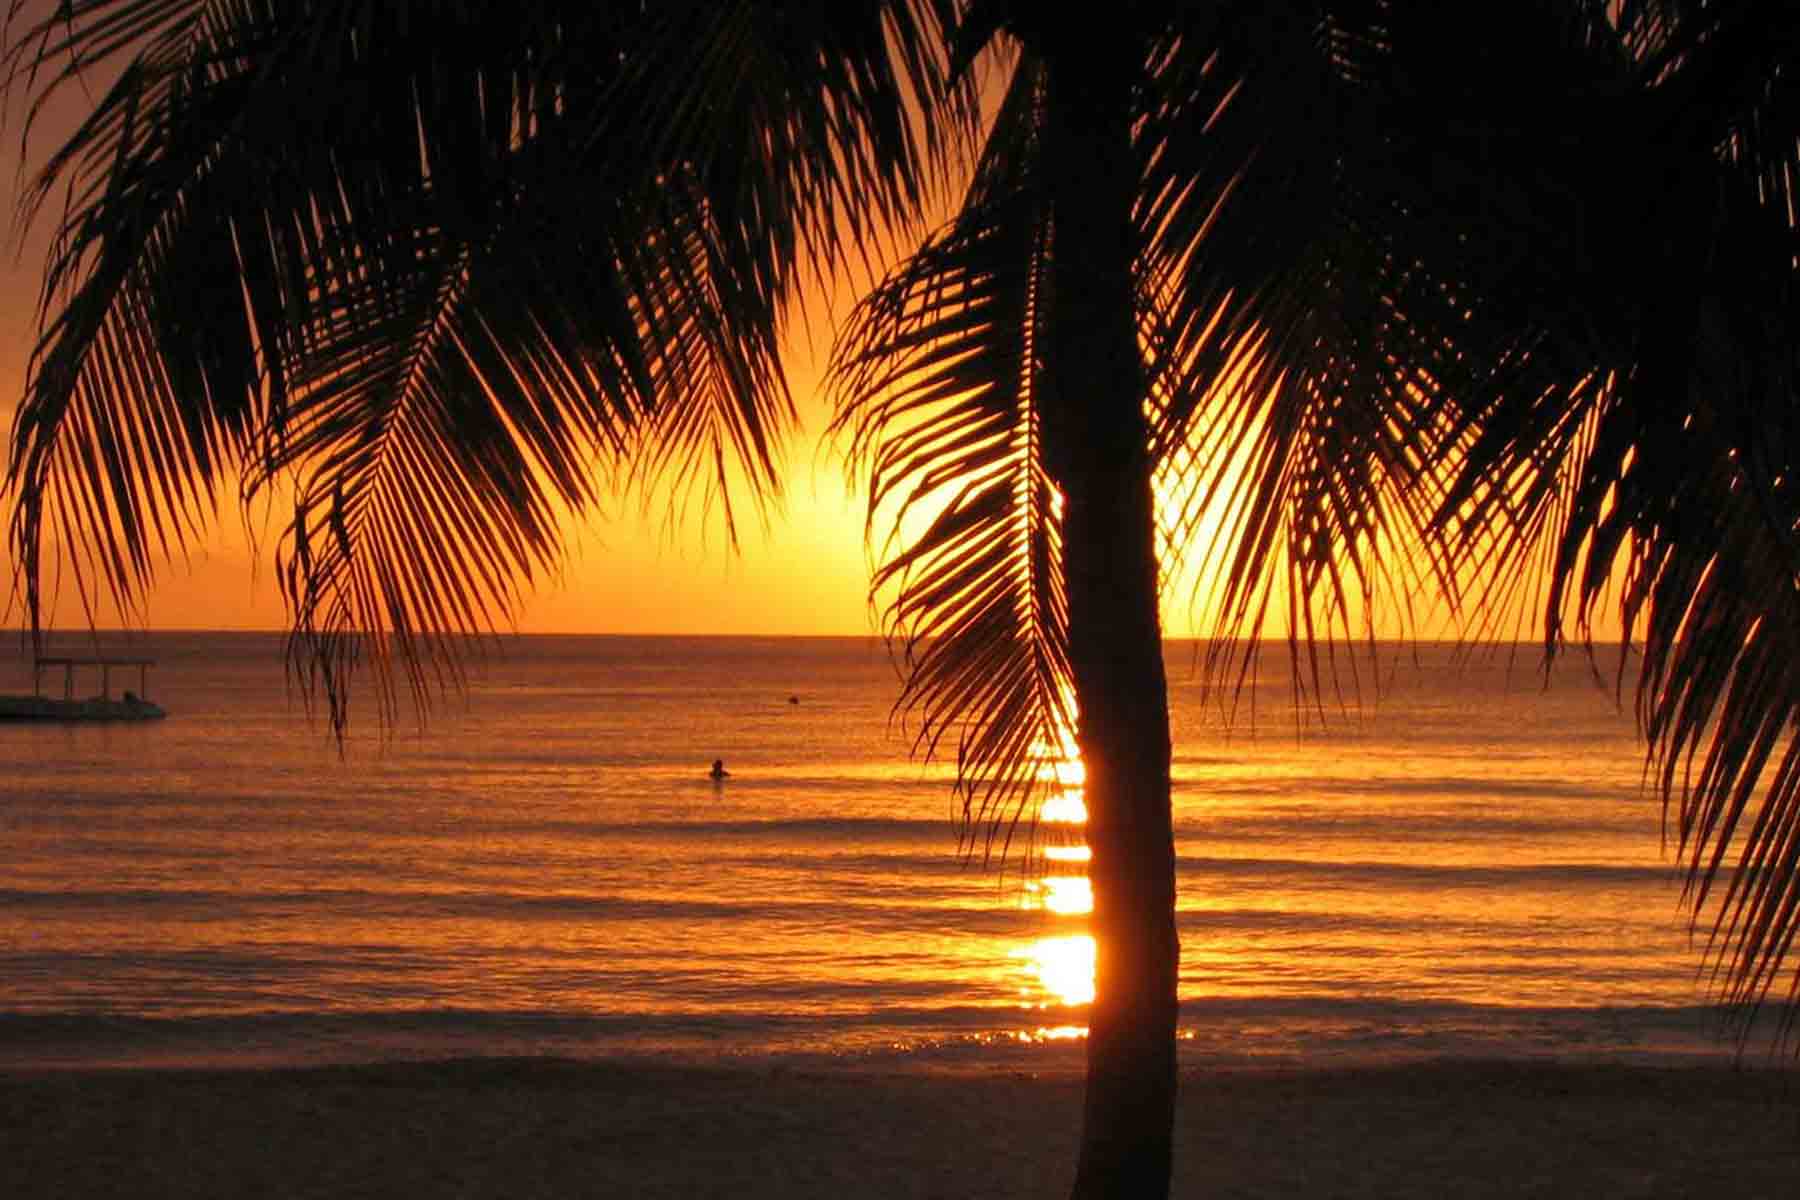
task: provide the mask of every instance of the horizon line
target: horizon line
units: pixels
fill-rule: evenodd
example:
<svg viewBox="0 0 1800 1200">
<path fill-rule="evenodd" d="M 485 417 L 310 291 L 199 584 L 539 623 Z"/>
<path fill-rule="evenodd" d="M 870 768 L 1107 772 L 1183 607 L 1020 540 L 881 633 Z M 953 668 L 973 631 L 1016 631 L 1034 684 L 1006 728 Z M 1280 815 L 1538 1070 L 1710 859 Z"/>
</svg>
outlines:
<svg viewBox="0 0 1800 1200">
<path fill-rule="evenodd" d="M 518 638 L 597 638 L 886 641 L 895 640 L 880 632 L 846 633 L 572 630 L 510 630 L 440 635 L 448 639 L 471 642 L 500 641 Z M 58 640 L 104 638 L 131 640 L 167 635 L 233 635 L 287 637 L 294 631 L 285 628 L 172 626 L 149 628 L 115 627 L 52 631 L 47 636 Z M 1433 637 L 1381 636 L 1372 640 L 1380 646 L 1450 646 L 1478 650 L 1505 648 L 1543 649 L 1542 640 Z M 1568 640 L 1560 648 L 1560 652 L 1579 652 L 1587 647 L 1615 648 L 1628 644 L 1616 639 Z M 1208 636 L 1164 634 L 1161 640 L 1165 643 L 1247 642 L 1247 638 L 1222 639 Z M 1359 636 L 1353 638 L 1321 639 L 1316 646 L 1340 646 L 1350 649 L 1370 644 L 1370 638 Z M 1283 634 L 1262 638 L 1265 649 L 1287 648 L 1292 642 Z M 15 632 L 18 639 L 29 642 L 31 632 L 22 629 Z"/>
</svg>

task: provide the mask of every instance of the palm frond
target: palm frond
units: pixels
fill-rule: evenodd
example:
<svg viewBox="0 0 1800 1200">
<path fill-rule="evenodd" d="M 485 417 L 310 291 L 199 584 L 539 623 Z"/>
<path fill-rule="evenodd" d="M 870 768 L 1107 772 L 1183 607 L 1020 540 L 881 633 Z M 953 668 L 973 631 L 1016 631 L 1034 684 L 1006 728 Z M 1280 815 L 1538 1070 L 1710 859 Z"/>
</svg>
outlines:
<svg viewBox="0 0 1800 1200">
<path fill-rule="evenodd" d="M 1146 283 L 1158 455 L 1182 498 L 1167 535 L 1172 561 L 1196 552 L 1198 589 L 1212 612 L 1211 672 L 1243 679 L 1264 634 L 1282 625 L 1295 649 L 1296 683 L 1316 694 L 1338 685 L 1335 639 L 1371 635 L 1377 607 L 1407 619 L 1415 593 L 1449 589 L 1443 566 L 1414 535 L 1427 519 L 1436 482 L 1422 467 L 1435 422 L 1434 399 L 1458 369 L 1445 326 L 1460 324 L 1467 301 L 1401 242 L 1422 219 L 1396 184 L 1384 113 L 1369 78 L 1392 52 L 1385 26 L 1363 5 L 1362 23 L 1330 18 L 1301 23 L 1285 10 L 1229 5 L 1197 13 L 1159 49 L 1139 139 L 1146 177 L 1139 217 L 1147 232 Z"/>
<path fill-rule="evenodd" d="M 1800 162 L 1791 66 L 1800 24 L 1785 6 L 1644 4 L 1596 13 L 1579 38 L 1540 41 L 1543 70 L 1528 101 L 1471 108 L 1472 81 L 1438 90 L 1432 103 L 1452 120 L 1413 136 L 1440 139 L 1441 154 L 1490 186 L 1447 192 L 1446 214 L 1472 230 L 1468 249 L 1433 248 L 1482 300 L 1454 341 L 1463 363 L 1459 385 L 1440 392 L 1446 435 L 1434 449 L 1433 470 L 1448 482 L 1431 529 L 1457 570 L 1489 579 L 1539 561 L 1549 577 L 1540 599 L 1546 646 L 1554 653 L 1570 629 L 1588 638 L 1599 604 L 1614 596 L 1626 637 L 1643 639 L 1637 706 L 1688 872 L 1688 897 L 1698 914 L 1711 907 L 1711 954 L 1726 994 L 1748 1018 L 1768 996 L 1787 956 L 1800 907 L 1800 786 L 1793 737 L 1800 701 L 1789 667 L 1800 650 L 1800 508 L 1793 495 L 1797 320 L 1792 180 Z M 1506 258 L 1481 245 L 1492 226 L 1522 252 Z M 1457 211 L 1454 196 L 1486 193 L 1482 209 Z M 1601 20 L 1614 22 L 1610 38 L 1590 35 Z M 1800 973 L 1787 996 L 1800 1002 Z"/>
<path fill-rule="evenodd" d="M 1074 728 L 1056 491 L 1043 463 L 1039 439 L 1041 367 L 1038 343 L 1044 332 L 1050 230 L 1032 175 L 1041 118 L 1041 77 L 1029 62 L 1017 72 L 962 211 L 859 305 L 832 358 L 837 427 L 852 433 L 852 460 L 870 476 L 870 524 L 888 523 L 875 589 L 889 595 L 882 617 L 906 671 L 898 710 L 919 720 L 916 745 L 929 756 L 954 735 L 967 845 L 1004 854 L 1054 779 L 1045 768 Z"/>
<path fill-rule="evenodd" d="M 356 634 L 410 638 L 429 628 L 469 633 L 511 597 L 507 576 L 546 552 L 549 524 L 534 469 L 568 497 L 585 495 L 587 473 L 575 458 L 611 414 L 591 410 L 584 345 L 512 336 L 538 318 L 519 304 L 451 330 L 444 319 L 470 291 L 471 250 L 513 202 L 511 167 L 556 102 L 518 69 L 534 47 L 493 55 L 494 37 L 522 31 L 514 19 L 398 57 L 405 22 L 359 6 L 205 5 L 133 59 L 98 111 L 51 161 L 37 188 L 40 197 L 69 174 L 77 190 L 53 255 L 45 295 L 46 330 L 17 428 L 11 485 L 20 499 L 14 533 L 37 621 L 40 547 L 71 544 L 81 582 L 101 581 L 125 609 L 147 584 L 155 562 L 201 529 L 222 475 L 244 468 L 246 494 L 297 467 L 296 552 L 283 569 L 319 563 L 306 524 L 329 493 L 336 548 L 354 547 L 349 513 L 368 484 L 398 504 L 392 475 L 370 465 L 420 428 L 400 415 L 436 404 L 436 439 L 401 456 L 408 469 L 463 467 L 460 477 L 419 480 L 407 532 L 423 553 L 408 566 L 376 565 L 385 587 L 361 589 L 359 606 L 320 602 L 318 578 L 290 592 L 305 648 L 323 611 L 359 617 Z M 81 59 L 114 33 L 127 6 L 92 4 L 59 16 L 67 33 L 56 51 Z M 475 340 L 511 323 L 503 342 L 550 357 L 523 378 L 496 368 L 496 340 Z M 344 719 L 337 657 L 322 660 L 335 725 Z M 499 388 L 507 429 L 533 451 L 529 465 L 483 401 Z M 459 536 L 475 541 L 481 562 L 451 551 Z M 576 293 L 562 271 L 563 299 Z"/>
<path fill-rule="evenodd" d="M 47 168 L 26 208 L 66 184 L 74 190 L 44 294 L 45 331 L 14 439 L 15 543 L 36 621 L 43 547 L 69 553 L 83 591 L 107 588 L 123 609 L 142 594 L 157 563 L 205 527 L 221 480 L 241 470 L 246 497 L 291 486 L 295 505 L 278 564 L 295 625 L 292 665 L 342 729 L 350 670 L 373 662 L 384 723 L 397 709 L 392 666 L 403 663 L 415 702 L 457 677 L 460 638 L 496 627 L 557 550 L 556 510 L 592 504 L 611 480 L 701 497 L 733 529 L 734 494 L 777 492 L 777 447 L 794 416 L 777 356 L 777 329 L 805 254 L 839 257 L 916 208 L 972 106 L 944 81 L 936 27 L 948 8 L 931 0 L 847 6 L 770 21 L 761 5 L 663 5 L 644 12 L 601 6 L 393 6 L 361 0 L 329 4 L 92 1 L 66 6 L 9 52 L 14 84 L 62 62 L 127 57 L 119 83 Z M 45 95 L 76 77 L 73 67 L 48 79 Z M 702 69 L 672 69 L 691 53 Z"/>
<path fill-rule="evenodd" d="M 1780 973 L 1800 909 L 1800 688 L 1789 681 L 1800 632 L 1800 506 L 1794 499 L 1795 327 L 1796 17 L 1785 6 L 1549 3 L 1516 6 L 1478 54 L 1445 56 L 1452 16 L 1424 5 L 1325 5 L 1313 21 L 1254 5 L 1196 10 L 1159 51 L 1142 128 L 1153 359 L 1165 470 L 1188 473 L 1187 532 L 1224 512 L 1222 632 L 1257 634 L 1286 589 L 1289 630 L 1310 648 L 1319 636 L 1309 605 L 1339 627 L 1374 595 L 1440 591 L 1502 636 L 1535 609 L 1550 654 L 1573 632 L 1588 636 L 1597 606 L 1610 597 L 1644 649 L 1638 708 L 1688 871 L 1690 902 L 1712 913 L 1712 956 L 1729 997 L 1753 1012 Z"/>
</svg>

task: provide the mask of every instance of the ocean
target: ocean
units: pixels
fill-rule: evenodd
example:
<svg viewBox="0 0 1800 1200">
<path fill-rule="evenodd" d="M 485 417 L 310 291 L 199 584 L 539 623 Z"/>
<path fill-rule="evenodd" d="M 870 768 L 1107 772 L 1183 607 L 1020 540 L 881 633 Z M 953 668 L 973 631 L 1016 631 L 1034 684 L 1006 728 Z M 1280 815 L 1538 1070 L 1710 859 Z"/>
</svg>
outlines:
<svg viewBox="0 0 1800 1200">
<path fill-rule="evenodd" d="M 1089 943 L 1076 827 L 1051 819 L 1000 865 L 960 851 L 949 764 L 920 764 L 891 712 L 899 679 L 878 639 L 508 637 L 472 665 L 467 692 L 381 736 L 365 689 L 343 752 L 287 687 L 278 635 L 149 633 L 130 645 L 159 659 L 147 687 L 167 721 L 114 725 L 0 724 L 0 1066 L 313 1063 L 484 1055 L 558 1055 L 710 1062 L 847 1060 L 1065 1062 L 1078 1061 Z M 1366 1063 L 1441 1057 L 1729 1058 L 1675 873 L 1628 709 L 1578 653 L 1545 678 L 1535 651 L 1459 653 L 1449 646 L 1389 647 L 1359 668 L 1360 696 L 1296 708 L 1284 650 L 1267 653 L 1233 711 L 1203 685 L 1190 644 L 1170 646 L 1184 1059 L 1212 1063 Z M 30 668 L 17 654 L 0 664 L 0 691 L 30 690 Z"/>
</svg>

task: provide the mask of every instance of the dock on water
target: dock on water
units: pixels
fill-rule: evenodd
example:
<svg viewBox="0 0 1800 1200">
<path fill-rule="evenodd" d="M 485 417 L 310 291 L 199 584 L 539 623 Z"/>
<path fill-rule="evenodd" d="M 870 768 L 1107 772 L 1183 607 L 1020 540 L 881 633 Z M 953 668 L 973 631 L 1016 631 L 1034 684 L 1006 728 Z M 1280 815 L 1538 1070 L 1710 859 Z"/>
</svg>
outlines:
<svg viewBox="0 0 1800 1200">
<path fill-rule="evenodd" d="M 155 659 L 139 656 L 62 656 L 40 655 L 34 659 L 33 694 L 0 696 L 0 720 L 86 721 L 91 720 L 145 720 L 166 717 L 166 711 L 148 699 L 148 670 L 156 664 Z M 98 669 L 100 682 L 100 694 L 83 698 L 76 697 L 77 669 Z M 138 690 L 128 690 L 115 700 L 111 686 L 113 669 L 137 670 Z M 59 668 L 63 673 L 61 698 L 45 695 L 45 676 Z"/>
<path fill-rule="evenodd" d="M 98 667 L 101 674 L 100 698 L 111 700 L 110 682 L 112 668 L 137 668 L 139 686 L 135 695 L 140 699 L 147 699 L 147 670 L 156 664 L 154 659 L 142 657 L 93 656 L 89 657 L 57 656 L 37 656 L 34 665 L 34 695 L 44 696 L 43 677 L 48 668 L 63 667 L 63 701 L 74 700 L 75 670 L 79 667 Z"/>
</svg>

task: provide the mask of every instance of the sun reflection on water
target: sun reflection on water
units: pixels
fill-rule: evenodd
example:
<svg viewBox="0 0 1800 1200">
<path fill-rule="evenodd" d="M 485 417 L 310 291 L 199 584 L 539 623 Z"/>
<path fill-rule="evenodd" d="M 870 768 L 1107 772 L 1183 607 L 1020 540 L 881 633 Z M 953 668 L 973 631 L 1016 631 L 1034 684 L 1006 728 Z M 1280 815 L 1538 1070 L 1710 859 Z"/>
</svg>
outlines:
<svg viewBox="0 0 1800 1200">
<path fill-rule="evenodd" d="M 1039 939 L 1014 953 L 1014 957 L 1025 959 L 1043 991 L 1053 998 L 1050 1003 L 1077 1005 L 1090 1003 L 1094 997 L 1095 944 L 1091 936 L 1084 934 Z"/>
<path fill-rule="evenodd" d="M 1017 1041 L 1029 1043 L 1040 1043 L 1053 1041 L 1078 1039 L 1086 1037 L 1088 1030 L 1086 1026 L 1063 1025 L 1051 1027 L 1039 1027 L 1035 1029 L 1017 1031 L 1012 1035 Z"/>
<path fill-rule="evenodd" d="M 1084 824 L 1087 818 L 1087 811 L 1079 790 L 1065 790 L 1052 796 L 1045 801 L 1040 812 L 1040 817 L 1044 822 L 1077 825 Z"/>
<path fill-rule="evenodd" d="M 1091 913 L 1093 906 L 1091 883 L 1085 875 L 1071 876 L 1048 876 L 1031 882 L 1030 887 L 1041 907 L 1050 912 L 1061 915 L 1080 915 Z"/>
<path fill-rule="evenodd" d="M 1091 848 L 1075 840 L 1088 817 L 1083 798 L 1085 771 L 1072 733 L 1065 733 L 1054 747 L 1042 742 L 1033 747 L 1040 778 L 1050 790 L 1040 810 L 1038 819 L 1065 843 L 1042 847 L 1043 862 L 1059 866 L 1061 873 L 1045 874 L 1030 882 L 1027 892 L 1029 905 L 1059 918 L 1081 917 L 1093 912 L 1092 884 L 1085 874 L 1070 873 L 1091 859 Z M 1085 1005 L 1094 1000 L 1095 942 L 1086 931 L 1039 938 L 1012 952 L 1036 983 L 1023 989 L 1040 1007 Z M 1061 1040 L 1086 1036 L 1086 1026 L 1070 1025 L 1019 1031 L 1014 1035 L 1024 1041 Z"/>
</svg>

